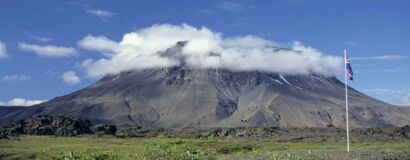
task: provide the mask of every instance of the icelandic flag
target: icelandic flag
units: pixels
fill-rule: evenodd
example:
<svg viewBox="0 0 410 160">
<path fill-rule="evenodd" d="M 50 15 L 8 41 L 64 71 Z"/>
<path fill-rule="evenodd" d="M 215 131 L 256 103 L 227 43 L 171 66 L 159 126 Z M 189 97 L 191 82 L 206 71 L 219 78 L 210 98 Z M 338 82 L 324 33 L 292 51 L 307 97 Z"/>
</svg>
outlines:
<svg viewBox="0 0 410 160">
<path fill-rule="evenodd" d="M 346 73 L 349 79 L 353 81 L 353 71 L 348 58 L 347 55 L 345 60 L 346 66 Z"/>
</svg>

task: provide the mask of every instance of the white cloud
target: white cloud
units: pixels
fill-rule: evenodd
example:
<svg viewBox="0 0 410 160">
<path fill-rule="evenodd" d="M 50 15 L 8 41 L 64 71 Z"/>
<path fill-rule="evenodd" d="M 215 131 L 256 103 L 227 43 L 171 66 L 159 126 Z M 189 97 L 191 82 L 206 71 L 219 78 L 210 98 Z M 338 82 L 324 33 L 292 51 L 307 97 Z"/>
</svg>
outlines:
<svg viewBox="0 0 410 160">
<path fill-rule="evenodd" d="M 93 59 L 89 58 L 85 60 L 83 60 L 80 64 L 80 66 L 85 68 L 91 65 L 94 61 Z"/>
<path fill-rule="evenodd" d="M 3 76 L 2 80 L 5 81 L 27 81 L 31 80 L 31 77 L 24 75 L 7 75 Z"/>
<path fill-rule="evenodd" d="M 8 57 L 7 48 L 6 50 L 6 45 L 2 42 L 0 40 L 0 59 L 3 58 L 4 58 Z"/>
<path fill-rule="evenodd" d="M 78 42 L 78 46 L 85 49 L 89 50 L 93 50 L 105 53 L 107 52 L 109 53 L 113 53 L 118 50 L 118 43 L 112 40 L 111 40 L 104 36 L 95 36 L 89 35 L 87 36 Z"/>
<path fill-rule="evenodd" d="M 384 95 L 389 94 L 389 95 L 396 94 L 401 94 L 404 92 L 401 90 L 395 90 L 389 89 L 379 88 L 376 88 L 372 89 L 366 89 L 362 91 L 368 94 L 380 94 Z"/>
<path fill-rule="evenodd" d="M 403 101 L 402 104 L 408 106 L 410 106 L 410 93 L 408 94 L 404 97 L 402 101 Z"/>
<path fill-rule="evenodd" d="M 211 9 L 202 9 L 198 11 L 198 13 L 203 14 L 208 14 L 209 15 L 214 14 L 217 12 L 215 10 Z"/>
<path fill-rule="evenodd" d="M 181 64 L 180 59 L 161 56 L 159 53 L 173 46 L 179 41 L 189 41 L 183 48 L 181 56 L 183 56 L 188 66 L 199 68 L 222 68 L 239 71 L 254 70 L 258 70 L 270 72 L 278 72 L 286 74 L 306 74 L 310 73 L 328 75 L 332 75 L 339 71 L 343 63 L 343 58 L 325 55 L 313 48 L 303 45 L 299 42 L 295 42 L 290 49 L 278 49 L 272 46 L 278 46 L 278 44 L 272 41 L 253 36 L 233 37 L 223 37 L 221 33 L 214 32 L 205 27 L 197 28 L 185 24 L 181 25 L 174 25 L 164 24 L 162 25 L 154 25 L 148 28 L 143 28 L 133 32 L 125 34 L 122 40 L 114 45 L 114 41 L 102 36 L 98 37 L 87 36 L 83 40 L 79 41 L 79 45 L 85 42 L 95 42 L 85 48 L 100 51 L 110 50 L 116 52 L 110 57 L 106 57 L 94 60 L 89 59 L 83 63 L 89 76 L 102 76 L 106 74 L 114 74 L 125 70 L 175 66 Z M 109 42 L 110 46 L 117 46 L 115 47 L 100 47 L 103 42 Z"/>
<path fill-rule="evenodd" d="M 218 5 L 218 8 L 228 11 L 242 11 L 246 9 L 242 4 L 233 2 L 228 2 L 226 1 Z"/>
<path fill-rule="evenodd" d="M 409 93 L 407 94 L 403 94 L 399 97 L 395 99 L 394 99 L 392 103 L 399 106 L 405 106 L 410 107 L 410 92 L 406 91 L 405 93 Z"/>
<path fill-rule="evenodd" d="M 30 106 L 35 105 L 46 101 L 42 100 L 29 100 L 21 98 L 15 98 L 7 102 L 1 102 L 0 100 L 0 105 L 5 106 Z"/>
<path fill-rule="evenodd" d="M 66 71 L 68 72 L 64 72 L 61 76 L 62 79 L 65 83 L 73 85 L 79 83 L 81 80 L 79 76 L 73 71 Z"/>
<path fill-rule="evenodd" d="M 86 12 L 96 16 L 103 19 L 110 18 L 116 15 L 117 14 L 106 10 L 94 9 L 96 10 L 86 10 Z"/>
<path fill-rule="evenodd" d="M 398 60 L 407 59 L 408 57 L 409 56 L 395 55 L 383 55 L 385 56 L 381 56 L 365 57 L 359 57 L 349 58 L 352 60 Z"/>
<path fill-rule="evenodd" d="M 37 36 L 33 36 L 33 39 L 40 42 L 45 43 L 52 41 L 54 39 L 52 39 L 48 37 Z"/>
<path fill-rule="evenodd" d="M 32 52 L 38 55 L 38 56 L 49 57 L 66 57 L 76 55 L 77 53 L 76 49 L 71 47 L 56 46 L 50 45 L 38 45 L 22 43 L 19 43 L 19 48 L 24 51 Z"/>
<path fill-rule="evenodd" d="M 405 69 L 403 68 L 385 68 L 381 69 L 375 68 L 366 68 L 364 69 L 359 69 L 355 70 L 356 73 L 360 73 L 358 72 L 365 73 L 378 73 L 382 72 L 391 73 L 395 73 L 405 71 Z"/>
<path fill-rule="evenodd" d="M 253 6 L 249 5 L 244 5 L 240 3 L 232 1 L 223 1 L 220 3 L 218 3 L 213 6 L 214 7 L 208 8 L 204 8 L 199 10 L 198 13 L 203 14 L 209 15 L 216 14 L 218 10 L 219 11 L 236 12 L 241 12 L 248 11 L 254 8 Z M 242 25 L 246 23 L 240 22 L 241 23 L 236 23 L 233 25 L 238 25 L 238 24 L 242 26 Z"/>
</svg>

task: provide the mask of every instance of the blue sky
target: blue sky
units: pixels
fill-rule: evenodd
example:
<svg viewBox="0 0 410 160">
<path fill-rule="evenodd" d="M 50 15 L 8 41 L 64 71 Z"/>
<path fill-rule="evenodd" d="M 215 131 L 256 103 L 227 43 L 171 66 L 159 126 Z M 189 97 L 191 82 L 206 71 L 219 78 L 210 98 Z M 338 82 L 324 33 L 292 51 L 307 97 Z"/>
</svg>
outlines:
<svg viewBox="0 0 410 160">
<path fill-rule="evenodd" d="M 115 1 L 99 1 L 95 0 L 73 1 L 50 1 L 6 0 L 0 2 L 0 104 L 11 104 L 13 99 L 18 103 L 36 103 L 30 100 L 48 100 L 85 87 L 99 79 L 89 77 L 79 63 L 89 58 L 97 58 L 101 55 L 93 51 L 85 50 L 78 47 L 78 41 L 89 35 L 103 35 L 115 41 L 120 41 L 124 35 L 137 29 L 149 27 L 155 24 L 162 24 L 166 23 L 178 25 L 185 23 L 195 27 L 206 27 L 227 37 L 250 35 L 256 36 L 284 44 L 289 44 L 295 41 L 299 41 L 328 55 L 343 56 L 343 49 L 347 49 L 355 72 L 355 81 L 350 85 L 358 90 L 382 100 L 397 104 L 405 102 L 410 93 L 410 57 L 410 1 L 402 0 L 391 1 L 385 0 L 340 1 L 326 0 L 311 1 L 307 0 L 272 1 L 264 0 L 206 0 L 190 1 L 186 0 L 174 1 L 147 0 L 133 1 L 129 0 Z M 44 46 L 49 46 L 48 51 L 44 51 Z"/>
</svg>

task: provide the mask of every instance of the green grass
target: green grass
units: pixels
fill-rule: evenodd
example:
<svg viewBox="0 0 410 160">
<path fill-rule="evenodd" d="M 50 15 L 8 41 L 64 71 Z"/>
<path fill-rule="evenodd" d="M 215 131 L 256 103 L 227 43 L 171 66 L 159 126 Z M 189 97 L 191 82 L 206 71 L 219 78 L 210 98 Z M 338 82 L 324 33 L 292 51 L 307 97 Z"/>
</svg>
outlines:
<svg viewBox="0 0 410 160">
<path fill-rule="evenodd" d="M 345 157 L 345 142 L 279 142 L 272 140 L 256 140 L 234 139 L 230 138 L 224 139 L 196 139 L 164 138 L 126 138 L 104 137 L 87 136 L 79 137 L 63 137 L 41 136 L 22 136 L 18 138 L 10 140 L 0 140 L 0 159 L 59 159 L 63 160 L 80 159 L 96 160 L 101 159 L 162 159 L 166 160 L 171 159 L 191 160 L 200 159 L 234 159 L 239 157 L 246 158 L 287 159 L 295 160 L 302 159 L 319 159 L 325 157 L 329 158 L 333 155 Z M 389 154 L 393 155 L 410 153 L 410 145 L 409 141 L 393 141 L 391 142 L 376 142 L 354 143 L 351 149 L 355 155 L 360 155 L 377 154 L 384 155 Z"/>
</svg>

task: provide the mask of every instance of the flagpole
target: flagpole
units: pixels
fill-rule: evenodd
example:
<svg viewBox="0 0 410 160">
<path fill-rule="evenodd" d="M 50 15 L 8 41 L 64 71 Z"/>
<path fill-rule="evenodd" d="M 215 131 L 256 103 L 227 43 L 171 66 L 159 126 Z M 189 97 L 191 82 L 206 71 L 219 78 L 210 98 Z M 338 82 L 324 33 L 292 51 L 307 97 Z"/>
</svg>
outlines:
<svg viewBox="0 0 410 160">
<path fill-rule="evenodd" d="M 350 145 L 349 140 L 350 142 L 349 133 L 349 125 L 348 108 L 348 88 L 347 73 L 346 74 L 347 70 L 347 57 L 346 48 L 344 51 L 345 67 L 345 90 L 346 112 L 346 135 L 347 151 L 349 154 L 350 150 Z"/>
</svg>

